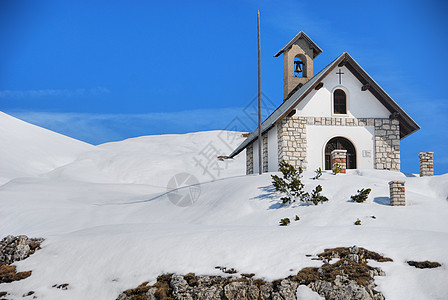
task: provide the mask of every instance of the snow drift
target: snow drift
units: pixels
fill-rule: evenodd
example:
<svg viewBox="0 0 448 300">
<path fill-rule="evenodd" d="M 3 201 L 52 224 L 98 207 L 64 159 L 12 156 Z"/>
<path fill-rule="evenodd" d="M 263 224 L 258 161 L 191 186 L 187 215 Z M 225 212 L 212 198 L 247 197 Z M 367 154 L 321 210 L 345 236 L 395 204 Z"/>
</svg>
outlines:
<svg viewBox="0 0 448 300">
<path fill-rule="evenodd" d="M 245 176 L 244 152 L 233 161 L 216 161 L 216 153 L 228 153 L 224 148 L 236 146 L 242 139 L 241 135 L 230 143 L 221 136 L 229 132 L 214 131 L 180 135 L 150 136 L 101 145 L 94 149 L 81 143 L 80 155 L 72 162 L 52 170 L 44 175 L 14 179 L 0 187 L 0 236 L 23 234 L 33 237 L 45 237 L 43 248 L 26 260 L 16 263 L 18 271 L 33 270 L 32 276 L 25 280 L 0 285 L 0 290 L 9 292 L 8 298 L 23 299 L 22 295 L 32 290 L 41 299 L 114 299 L 124 290 L 146 281 L 154 282 L 157 276 L 164 273 L 222 275 L 216 266 L 233 267 L 241 273 L 255 273 L 258 278 L 273 280 L 297 273 L 301 268 L 321 265 L 305 255 L 321 253 L 325 248 L 359 246 L 391 257 L 394 261 L 380 264 L 387 276 L 376 279 L 377 287 L 388 299 L 448 299 L 448 259 L 445 252 L 448 247 L 448 175 L 421 178 L 396 172 L 372 170 L 349 170 L 347 175 L 325 172 L 319 180 L 313 180 L 314 172 L 305 172 L 303 179 L 308 191 L 320 184 L 329 202 L 318 206 L 297 205 L 279 206 L 279 197 L 272 188 L 270 174 Z M 183 172 L 193 174 L 200 182 L 200 193 L 188 207 L 177 206 L 169 199 L 172 193 L 190 190 L 190 186 L 180 186 L 179 190 L 169 192 L 167 186 L 172 177 Z M 389 180 L 406 180 L 406 205 L 402 207 L 389 207 Z M 428 260 L 441 262 L 442 267 L 422 271 L 406 264 L 406 260 Z M 73 140 L 51 135 L 46 145 L 68 150 Z M 372 188 L 366 203 L 352 203 L 349 198 L 360 188 Z M 289 217 L 292 221 L 297 214 L 301 219 L 286 227 L 278 227 L 279 219 Z M 13 178 L 17 174 L 13 166 L 3 173 L 5 178 Z M 216 165 L 205 160 L 204 153 L 214 153 Z M 20 161 L 19 153 L 12 150 L 7 151 L 12 160 Z M 52 288 L 55 284 L 70 284 L 67 290 Z M 358 219 L 362 221 L 361 227 L 352 225 Z M 311 294 L 308 290 L 300 288 L 300 294 Z M 211 145 L 222 152 L 210 150 Z M 205 162 L 210 169 L 201 168 Z"/>
</svg>

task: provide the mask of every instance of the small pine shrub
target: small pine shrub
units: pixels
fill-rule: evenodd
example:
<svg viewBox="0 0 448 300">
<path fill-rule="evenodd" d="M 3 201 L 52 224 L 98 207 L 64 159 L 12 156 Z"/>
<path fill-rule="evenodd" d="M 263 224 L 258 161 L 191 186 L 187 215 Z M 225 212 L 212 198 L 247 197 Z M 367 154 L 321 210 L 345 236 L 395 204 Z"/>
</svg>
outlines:
<svg viewBox="0 0 448 300">
<path fill-rule="evenodd" d="M 288 218 L 284 218 L 280 220 L 280 226 L 288 226 L 286 225 L 290 224 L 290 219 Z"/>
<path fill-rule="evenodd" d="M 319 185 L 313 190 L 311 195 L 307 192 L 304 191 L 304 185 L 301 181 L 303 171 L 300 167 L 297 169 L 289 163 L 282 161 L 279 165 L 279 171 L 283 174 L 282 178 L 276 175 L 271 175 L 273 180 L 272 184 L 276 190 L 284 195 L 281 199 L 283 204 L 289 204 L 298 200 L 305 202 L 311 202 L 316 205 L 323 202 L 328 201 L 328 198 L 319 194 L 322 192 L 322 187 Z"/>
<path fill-rule="evenodd" d="M 357 190 L 357 192 L 358 194 L 351 196 L 351 198 L 354 202 L 361 203 L 365 202 L 367 200 L 369 193 L 370 195 L 371 190 L 372 189 L 369 188 L 365 189 Z"/>
<path fill-rule="evenodd" d="M 337 163 L 333 166 L 332 170 L 335 175 L 339 173 L 341 173 L 342 169 L 342 166 L 338 163 Z"/>
<path fill-rule="evenodd" d="M 322 195 L 320 195 L 320 192 L 322 192 L 322 187 L 323 186 L 319 185 L 312 191 L 312 193 L 310 197 L 310 201 L 312 201 L 314 205 L 318 205 L 318 204 L 323 202 L 328 201 L 328 198 Z"/>
<path fill-rule="evenodd" d="M 295 216 L 295 221 L 299 221 L 300 219 L 300 217 L 296 215 Z"/>
<path fill-rule="evenodd" d="M 316 176 L 312 178 L 315 180 L 319 179 L 322 175 L 322 171 L 320 167 L 319 168 L 315 170 Z"/>
<path fill-rule="evenodd" d="M 361 225 L 361 220 L 357 219 L 358 220 L 354 222 L 354 225 Z"/>
<path fill-rule="evenodd" d="M 304 185 L 301 181 L 303 170 L 299 166 L 298 170 L 290 164 L 282 160 L 279 165 L 279 170 L 283 175 L 283 179 L 276 175 L 271 175 L 273 182 L 274 188 L 278 191 L 285 195 L 285 196 L 281 198 L 282 203 L 287 204 L 295 202 L 297 198 L 301 199 L 306 197 L 307 193 L 303 191 Z"/>
</svg>

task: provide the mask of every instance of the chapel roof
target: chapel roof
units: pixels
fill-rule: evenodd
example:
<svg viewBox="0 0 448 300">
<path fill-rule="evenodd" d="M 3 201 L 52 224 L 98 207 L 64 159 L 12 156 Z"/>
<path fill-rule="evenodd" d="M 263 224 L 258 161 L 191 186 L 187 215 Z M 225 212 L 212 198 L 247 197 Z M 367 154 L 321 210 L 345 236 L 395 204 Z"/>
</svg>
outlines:
<svg viewBox="0 0 448 300">
<path fill-rule="evenodd" d="M 344 52 L 291 95 L 261 124 L 261 130 L 263 134 L 279 122 L 286 116 L 336 67 L 346 66 L 363 85 L 369 85 L 368 90 L 393 114 L 395 114 L 400 123 L 400 140 L 421 128 L 386 92 L 385 92 L 361 66 L 346 52 Z M 229 158 L 236 156 L 250 144 L 258 138 L 258 130 L 254 130 L 229 156 Z"/>
<path fill-rule="evenodd" d="M 300 39 L 304 39 L 310 46 L 313 50 L 313 59 L 317 57 L 318 55 L 322 53 L 322 49 L 307 35 L 302 31 L 301 31 L 292 39 L 280 50 L 273 57 L 277 57 L 290 48 L 296 41 Z"/>
</svg>

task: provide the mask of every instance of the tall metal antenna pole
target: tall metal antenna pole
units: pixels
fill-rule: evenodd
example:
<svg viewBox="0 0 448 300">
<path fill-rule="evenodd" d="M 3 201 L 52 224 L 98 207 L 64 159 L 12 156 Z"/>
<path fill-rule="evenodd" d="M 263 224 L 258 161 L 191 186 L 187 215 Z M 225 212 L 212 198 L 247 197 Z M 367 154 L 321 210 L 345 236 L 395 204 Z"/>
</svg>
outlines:
<svg viewBox="0 0 448 300">
<path fill-rule="evenodd" d="M 259 175 L 261 175 L 263 170 L 262 169 L 262 142 L 263 144 L 261 133 L 261 60 L 260 55 L 261 57 L 260 36 L 260 14 L 258 9 L 257 14 L 258 36 L 258 148 L 259 164 L 258 162 L 259 168 Z"/>
</svg>

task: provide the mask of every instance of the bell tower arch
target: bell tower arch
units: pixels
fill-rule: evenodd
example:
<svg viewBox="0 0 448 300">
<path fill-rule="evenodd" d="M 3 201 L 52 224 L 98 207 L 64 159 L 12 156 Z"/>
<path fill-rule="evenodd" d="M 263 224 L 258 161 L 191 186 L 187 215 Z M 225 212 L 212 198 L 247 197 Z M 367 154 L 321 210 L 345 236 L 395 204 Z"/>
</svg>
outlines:
<svg viewBox="0 0 448 300">
<path fill-rule="evenodd" d="M 284 92 L 284 100 L 290 97 L 293 93 L 310 79 L 313 77 L 313 61 L 322 51 L 302 30 L 287 44 L 278 52 L 273 56 L 276 57 L 283 53 L 283 70 Z"/>
</svg>

